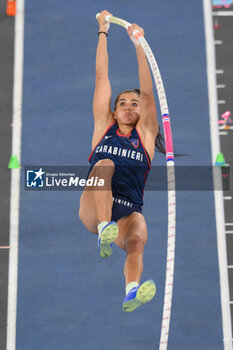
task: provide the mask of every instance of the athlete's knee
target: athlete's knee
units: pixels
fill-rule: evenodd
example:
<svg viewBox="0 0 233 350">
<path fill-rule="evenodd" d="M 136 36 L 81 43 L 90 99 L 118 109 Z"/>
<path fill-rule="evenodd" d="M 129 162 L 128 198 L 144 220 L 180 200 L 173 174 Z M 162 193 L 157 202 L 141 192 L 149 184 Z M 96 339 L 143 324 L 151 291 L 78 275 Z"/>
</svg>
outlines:
<svg viewBox="0 0 233 350">
<path fill-rule="evenodd" d="M 113 161 L 110 159 L 100 159 L 95 165 L 93 169 L 96 171 L 100 172 L 104 174 L 111 173 L 113 173 L 115 169 L 115 165 Z"/>
<path fill-rule="evenodd" d="M 106 159 L 102 159 L 98 161 L 95 163 L 95 167 L 98 166 L 111 166 L 115 167 L 114 163 L 111 159 L 107 158 Z"/>
<path fill-rule="evenodd" d="M 127 235 L 126 234 L 125 243 L 125 250 L 128 252 L 136 251 L 139 252 L 143 252 L 145 244 L 146 244 L 147 240 L 147 235 L 145 231 L 140 231 L 138 232 L 132 232 Z"/>
<path fill-rule="evenodd" d="M 113 161 L 110 159 L 102 159 L 98 161 L 93 168 L 92 171 L 91 175 L 93 176 L 97 176 L 98 178 L 106 180 L 105 181 L 105 186 L 107 186 L 108 187 L 111 182 L 111 180 L 115 170 L 115 166 Z"/>
</svg>

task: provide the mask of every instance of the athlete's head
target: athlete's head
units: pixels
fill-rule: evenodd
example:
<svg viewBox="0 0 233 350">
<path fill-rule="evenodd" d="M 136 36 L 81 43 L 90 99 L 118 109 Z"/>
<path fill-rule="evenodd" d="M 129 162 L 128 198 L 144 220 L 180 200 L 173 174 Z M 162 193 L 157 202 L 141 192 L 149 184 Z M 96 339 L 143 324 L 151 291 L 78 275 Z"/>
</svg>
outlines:
<svg viewBox="0 0 233 350">
<path fill-rule="evenodd" d="M 119 93 L 116 98 L 114 108 L 114 117 L 118 123 L 124 121 L 125 123 L 126 119 L 128 124 L 130 124 L 130 120 L 131 122 L 131 124 L 136 125 L 139 119 L 140 115 L 140 90 L 138 89 L 134 89 L 130 90 L 125 90 Z M 156 150 L 162 153 L 166 154 L 164 139 L 164 138 L 160 131 L 160 127 L 159 126 L 159 131 L 156 138 L 155 142 L 155 146 Z M 124 108 L 126 110 L 128 105 L 132 116 L 131 120 L 129 114 L 128 119 L 127 121 L 127 117 L 127 112 L 125 116 Z"/>
<path fill-rule="evenodd" d="M 136 89 L 132 89 L 134 90 L 125 90 L 119 93 L 117 97 L 116 97 L 114 109 L 114 117 L 118 123 L 119 124 L 135 125 L 138 121 L 140 116 L 140 90 Z"/>
<path fill-rule="evenodd" d="M 115 110 L 116 110 L 117 104 L 118 101 L 121 95 L 125 93 L 133 93 L 139 96 L 137 97 L 140 97 L 140 90 L 138 89 L 126 89 L 128 90 L 124 90 L 120 92 L 117 96 L 115 100 L 114 109 Z"/>
</svg>

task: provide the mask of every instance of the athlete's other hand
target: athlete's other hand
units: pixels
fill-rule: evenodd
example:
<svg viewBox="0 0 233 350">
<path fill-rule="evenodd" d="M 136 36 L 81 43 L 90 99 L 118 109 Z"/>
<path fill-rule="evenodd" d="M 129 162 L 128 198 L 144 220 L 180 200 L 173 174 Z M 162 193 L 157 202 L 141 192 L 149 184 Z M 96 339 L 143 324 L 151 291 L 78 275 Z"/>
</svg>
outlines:
<svg viewBox="0 0 233 350">
<path fill-rule="evenodd" d="M 105 10 L 100 13 L 100 14 L 97 18 L 97 19 L 99 26 L 99 31 L 105 31 L 107 33 L 109 29 L 110 25 L 110 23 L 105 21 L 105 16 L 109 15 L 111 16 L 113 15 L 109 12 Z"/>
<path fill-rule="evenodd" d="M 139 40 L 138 39 L 134 37 L 133 32 L 136 31 L 138 31 L 144 38 L 144 29 L 137 25 L 138 24 L 132 23 L 134 24 L 130 24 L 132 25 L 128 27 L 127 32 L 130 38 L 134 44 L 134 45 L 139 46 L 140 44 Z"/>
</svg>

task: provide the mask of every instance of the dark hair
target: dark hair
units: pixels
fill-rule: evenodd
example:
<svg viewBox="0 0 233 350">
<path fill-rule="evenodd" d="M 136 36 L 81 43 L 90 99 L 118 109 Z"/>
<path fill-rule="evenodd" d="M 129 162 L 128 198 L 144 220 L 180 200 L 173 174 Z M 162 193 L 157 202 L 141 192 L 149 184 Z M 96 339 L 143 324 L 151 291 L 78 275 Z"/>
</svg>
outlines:
<svg viewBox="0 0 233 350">
<path fill-rule="evenodd" d="M 158 151 L 164 154 L 166 154 L 166 150 L 165 145 L 164 135 L 160 132 L 160 126 L 158 126 L 158 133 L 155 141 L 155 145 L 156 151 Z"/>
<path fill-rule="evenodd" d="M 165 143 L 163 134 L 160 131 L 160 127 L 159 125 L 159 129 L 155 142 L 155 146 L 156 150 L 164 154 L 166 154 Z M 120 96 L 124 93 L 130 93 L 128 92 L 136 93 L 139 97 L 140 95 L 140 89 L 130 89 L 122 91 L 117 95 L 117 96 L 115 100 L 114 106 L 114 110 L 116 110 L 116 106 Z"/>
</svg>

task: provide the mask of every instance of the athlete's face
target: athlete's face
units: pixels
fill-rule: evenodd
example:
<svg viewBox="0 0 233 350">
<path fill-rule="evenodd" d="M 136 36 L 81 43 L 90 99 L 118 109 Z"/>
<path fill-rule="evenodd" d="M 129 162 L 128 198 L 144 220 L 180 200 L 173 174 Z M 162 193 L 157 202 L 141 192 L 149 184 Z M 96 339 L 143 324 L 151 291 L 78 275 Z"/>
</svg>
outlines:
<svg viewBox="0 0 233 350">
<path fill-rule="evenodd" d="M 127 92 L 121 94 L 117 102 L 116 109 L 114 112 L 114 118 L 117 120 L 118 124 L 135 125 L 137 122 L 140 116 L 140 96 L 137 94 L 133 92 Z"/>
</svg>

